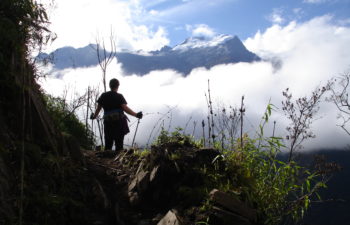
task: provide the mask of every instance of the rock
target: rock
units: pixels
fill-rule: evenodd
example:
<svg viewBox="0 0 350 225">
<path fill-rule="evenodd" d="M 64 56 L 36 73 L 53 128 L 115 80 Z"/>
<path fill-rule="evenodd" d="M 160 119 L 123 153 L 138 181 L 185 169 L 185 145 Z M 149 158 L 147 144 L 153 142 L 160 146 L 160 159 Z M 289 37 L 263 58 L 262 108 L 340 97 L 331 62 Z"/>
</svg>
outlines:
<svg viewBox="0 0 350 225">
<path fill-rule="evenodd" d="M 138 160 L 137 164 L 139 165 L 137 171 L 136 169 L 136 174 L 138 174 L 142 169 L 144 165 L 144 161 L 139 162 Z"/>
<path fill-rule="evenodd" d="M 159 222 L 163 217 L 163 215 L 159 213 L 153 218 L 152 217 L 152 221 L 154 224 Z"/>
<path fill-rule="evenodd" d="M 183 224 L 179 219 L 175 212 L 171 210 L 169 210 L 167 214 L 156 224 L 159 225 L 181 225 Z"/>
<path fill-rule="evenodd" d="M 116 178 L 119 183 L 123 182 L 130 176 L 127 174 L 121 174 L 123 175 L 118 175 Z"/>
<path fill-rule="evenodd" d="M 129 203 L 133 206 L 137 205 L 138 203 L 139 205 L 139 195 L 135 192 L 128 192 L 129 199 Z"/>
<path fill-rule="evenodd" d="M 213 211 L 213 215 L 219 220 L 218 224 L 227 225 L 252 225 L 252 224 L 248 219 L 229 211 L 219 208 L 214 206 L 212 210 Z M 217 224 L 217 222 L 213 221 L 214 223 L 212 224 Z"/>
<path fill-rule="evenodd" d="M 150 177 L 150 183 L 153 183 L 159 175 L 160 170 L 160 166 L 159 165 L 155 167 L 154 167 L 151 172 Z"/>
<path fill-rule="evenodd" d="M 141 171 L 137 174 L 137 178 L 138 182 L 137 185 L 138 191 L 142 192 L 146 190 L 148 188 L 149 182 L 150 173 L 147 171 Z"/>
<path fill-rule="evenodd" d="M 148 188 L 149 184 L 149 180 L 150 174 L 148 171 L 144 171 L 142 170 L 138 172 L 135 177 L 131 182 L 128 187 L 128 191 L 130 192 L 134 191 L 141 192 L 145 191 Z"/>
<path fill-rule="evenodd" d="M 138 181 L 136 176 L 130 183 L 128 187 L 128 192 L 136 192 L 137 190 L 137 183 Z"/>
<path fill-rule="evenodd" d="M 250 208 L 244 203 L 234 197 L 233 196 L 221 191 L 217 190 L 218 189 L 213 189 L 210 193 L 210 199 L 215 203 L 225 208 L 230 211 L 238 214 L 252 221 L 257 221 L 257 213 L 255 209 Z"/>
</svg>

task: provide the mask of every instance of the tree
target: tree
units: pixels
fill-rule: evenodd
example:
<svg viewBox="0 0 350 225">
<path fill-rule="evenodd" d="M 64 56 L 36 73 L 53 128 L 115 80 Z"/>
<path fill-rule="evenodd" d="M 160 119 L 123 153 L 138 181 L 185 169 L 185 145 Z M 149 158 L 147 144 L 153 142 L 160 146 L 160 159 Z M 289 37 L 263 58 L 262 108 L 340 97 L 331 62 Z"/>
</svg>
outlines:
<svg viewBox="0 0 350 225">
<path fill-rule="evenodd" d="M 116 55 L 116 45 L 114 39 L 114 35 L 111 29 L 109 40 L 109 45 L 110 49 L 109 53 L 106 48 L 106 45 L 104 39 L 101 40 L 98 36 L 96 39 L 96 52 L 99 64 L 102 71 L 102 81 L 104 88 L 104 92 L 106 92 L 106 75 L 108 66 Z"/>
<path fill-rule="evenodd" d="M 350 75 L 350 71 L 343 73 L 340 77 L 336 78 L 334 78 L 330 81 L 328 85 L 330 86 L 331 95 L 327 100 L 334 103 L 339 111 L 338 118 L 341 119 L 341 123 L 337 126 L 340 126 L 349 136 L 350 134 L 349 122 L 350 120 L 350 110 L 349 93 Z"/>
<path fill-rule="evenodd" d="M 305 140 L 310 138 L 314 138 L 315 136 L 311 130 L 311 125 L 315 119 L 315 115 L 319 109 L 319 104 L 324 93 L 330 88 L 326 87 L 321 88 L 316 88 L 312 93 L 310 97 L 305 96 L 293 101 L 292 96 L 288 88 L 283 92 L 283 96 L 285 97 L 285 101 L 282 101 L 282 109 L 285 114 L 290 121 L 290 125 L 286 128 L 288 132 L 287 140 L 290 140 L 289 155 L 288 161 L 290 162 L 292 160 L 293 154 L 296 150 L 301 148 L 301 143 Z"/>
</svg>

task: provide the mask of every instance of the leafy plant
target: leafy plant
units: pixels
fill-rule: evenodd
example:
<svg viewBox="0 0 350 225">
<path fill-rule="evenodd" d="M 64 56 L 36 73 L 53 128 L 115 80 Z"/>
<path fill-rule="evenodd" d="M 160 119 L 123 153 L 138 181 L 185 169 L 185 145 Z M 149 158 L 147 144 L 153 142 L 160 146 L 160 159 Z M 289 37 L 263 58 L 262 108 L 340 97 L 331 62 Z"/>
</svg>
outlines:
<svg viewBox="0 0 350 225">
<path fill-rule="evenodd" d="M 268 224 L 278 224 L 290 218 L 294 221 L 298 221 L 302 218 L 309 207 L 313 196 L 320 196 L 316 193 L 320 188 L 324 188 L 327 180 L 324 176 L 317 171 L 312 172 L 305 168 L 300 166 L 294 161 L 284 162 L 278 159 L 277 155 L 284 147 L 282 138 L 278 137 L 264 137 L 263 133 L 264 126 L 268 121 L 272 112 L 271 106 L 268 106 L 263 118 L 263 122 L 260 128 L 258 138 L 252 139 L 245 135 L 241 140 L 237 139 L 236 144 L 235 151 L 224 150 L 222 154 L 216 158 L 214 163 L 219 161 L 225 165 L 224 174 L 219 170 L 215 175 L 217 184 L 222 190 L 236 193 L 243 201 L 248 202 L 250 206 L 257 209 L 261 220 Z"/>
<path fill-rule="evenodd" d="M 162 129 L 154 144 L 158 146 L 174 146 L 193 147 L 201 147 L 201 142 L 199 141 L 195 141 L 193 137 L 189 135 L 184 134 L 182 131 L 184 129 L 177 127 L 174 132 L 170 132 L 166 131 L 163 127 Z"/>
<path fill-rule="evenodd" d="M 75 114 L 68 110 L 68 107 L 66 101 L 58 97 L 54 97 L 50 95 L 44 95 L 44 99 L 46 104 L 46 107 L 52 118 L 57 128 L 62 132 L 75 137 L 79 141 L 80 145 L 86 148 L 91 148 L 94 144 L 94 135 L 91 130 L 86 128 L 84 124 L 79 120 Z"/>
</svg>

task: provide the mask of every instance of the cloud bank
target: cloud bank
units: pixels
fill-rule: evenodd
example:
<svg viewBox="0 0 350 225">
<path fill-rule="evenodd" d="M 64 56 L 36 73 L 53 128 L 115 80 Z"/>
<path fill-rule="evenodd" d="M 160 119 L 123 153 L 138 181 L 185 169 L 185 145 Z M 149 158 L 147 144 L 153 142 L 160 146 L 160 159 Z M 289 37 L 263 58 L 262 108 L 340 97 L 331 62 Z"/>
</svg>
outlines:
<svg viewBox="0 0 350 225">
<path fill-rule="evenodd" d="M 183 126 L 192 118 L 188 131 L 190 134 L 193 130 L 192 121 L 197 121 L 197 128 L 198 134 L 200 129 L 199 123 L 207 116 L 206 100 L 204 94 L 206 92 L 208 79 L 210 80 L 213 101 L 220 104 L 239 106 L 241 95 L 245 96 L 245 104 L 247 110 L 245 132 L 254 133 L 269 101 L 277 107 L 270 121 L 277 120 L 277 133 L 282 136 L 286 135 L 285 128 L 288 124 L 281 110 L 282 91 L 288 87 L 295 98 L 310 94 L 313 89 L 320 85 L 324 85 L 329 79 L 349 69 L 350 59 L 350 49 L 348 44 L 350 40 L 350 27 L 337 25 L 330 16 L 317 17 L 305 23 L 292 22 L 285 26 L 274 25 L 264 31 L 257 32 L 254 37 L 249 38 L 244 42 L 248 49 L 265 58 L 277 58 L 281 62 L 281 68 L 276 71 L 269 61 L 220 65 L 214 67 L 209 70 L 202 68 L 195 69 L 186 77 L 171 70 L 159 71 L 153 71 L 142 77 L 134 75 L 130 76 L 124 76 L 119 63 L 113 61 L 108 72 L 108 78 L 117 77 L 121 83 L 119 92 L 124 95 L 130 107 L 136 111 L 142 110 L 145 115 L 140 124 L 137 139 L 138 144 L 147 144 L 151 132 L 156 133 L 159 128 L 159 123 L 164 120 L 164 126 L 169 127 Z M 323 103 L 318 114 L 319 118 L 312 126 L 316 139 L 306 142 L 305 148 L 327 148 L 342 147 L 348 143 L 348 137 L 337 125 L 337 110 L 331 103 Z M 56 71 L 64 75 L 61 79 L 56 79 L 51 76 L 41 82 L 44 89 L 55 95 L 60 95 L 65 85 L 69 84 L 75 85 L 78 92 L 83 92 L 89 84 L 93 86 L 101 82 L 101 72 L 98 67 L 72 70 Z M 126 138 L 126 144 L 131 143 L 136 120 L 132 118 L 131 132 Z M 172 109 L 171 114 L 162 115 Z"/>
<path fill-rule="evenodd" d="M 90 0 L 61 0 L 54 3 L 52 7 L 52 0 L 40 0 L 48 9 L 50 24 L 49 29 L 55 32 L 58 36 L 51 46 L 47 46 L 47 51 L 51 51 L 55 49 L 69 45 L 76 48 L 85 46 L 96 41 L 96 37 L 99 36 L 109 41 L 109 37 L 112 29 L 115 36 L 116 44 L 118 49 L 141 50 L 149 51 L 159 49 L 170 42 L 167 37 L 167 33 L 163 27 L 149 27 L 141 24 L 137 24 L 136 20 L 143 17 L 150 12 L 145 12 L 138 0 L 132 1 L 98 0 L 100 1 Z"/>
</svg>

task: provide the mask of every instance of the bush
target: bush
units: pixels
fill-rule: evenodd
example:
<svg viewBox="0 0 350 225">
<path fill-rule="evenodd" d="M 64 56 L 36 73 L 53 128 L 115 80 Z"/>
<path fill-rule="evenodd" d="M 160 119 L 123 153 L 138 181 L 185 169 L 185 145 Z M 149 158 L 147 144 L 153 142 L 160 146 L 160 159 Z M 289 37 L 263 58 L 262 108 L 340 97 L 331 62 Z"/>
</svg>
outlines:
<svg viewBox="0 0 350 225">
<path fill-rule="evenodd" d="M 224 165 L 224 174 L 222 169 L 215 172 L 217 186 L 225 191 L 237 194 L 241 199 L 246 202 L 252 207 L 257 209 L 261 220 L 266 224 L 279 224 L 283 222 L 286 224 L 291 221 L 297 222 L 302 218 L 309 207 L 311 200 L 314 196 L 320 198 L 317 192 L 321 188 L 326 187 L 327 175 L 321 173 L 317 170 L 312 172 L 308 169 L 300 166 L 297 162 L 293 161 L 285 162 L 279 160 L 277 156 L 285 146 L 283 144 L 283 139 L 278 137 L 264 137 L 264 126 L 268 121 L 272 110 L 268 107 L 263 119 L 263 123 L 258 134 L 258 138 L 253 139 L 244 134 L 242 140 L 239 138 L 234 141 L 232 149 L 222 149 L 222 154 L 216 158 L 214 163 Z"/>
<path fill-rule="evenodd" d="M 320 198 L 317 193 L 319 189 L 325 187 L 325 180 L 323 174 L 317 171 L 311 172 L 309 169 L 302 167 L 295 161 L 285 162 L 281 161 L 277 156 L 285 146 L 283 144 L 283 139 L 278 137 L 270 137 L 266 138 L 263 134 L 264 126 L 268 121 L 271 111 L 268 107 L 263 125 L 260 126 L 258 137 L 254 139 L 245 134 L 241 140 L 240 138 L 233 140 L 232 146 L 222 148 L 223 144 L 219 142 L 214 143 L 215 148 L 220 150 L 221 154 L 216 157 L 213 162 L 213 169 L 204 166 L 201 171 L 206 179 L 205 186 L 209 191 L 213 188 L 217 188 L 236 195 L 241 201 L 245 202 L 251 207 L 257 209 L 260 222 L 271 225 L 298 221 L 302 218 L 309 207 L 312 197 Z M 174 132 L 170 133 L 168 131 L 162 130 L 155 143 L 156 146 L 181 148 L 186 147 L 198 148 L 202 146 L 190 136 L 182 133 L 182 128 L 177 128 Z"/>
<path fill-rule="evenodd" d="M 94 136 L 93 132 L 89 129 L 87 129 L 85 125 L 78 119 L 76 115 L 68 110 L 67 103 L 61 98 L 52 96 L 47 94 L 48 95 L 44 95 L 44 99 L 46 104 L 46 107 L 50 114 L 53 120 L 55 125 L 60 131 L 64 133 L 75 137 L 79 142 L 82 147 L 89 149 L 94 145 Z"/>
<path fill-rule="evenodd" d="M 181 133 L 182 129 L 183 128 L 178 127 L 172 132 L 171 133 L 162 128 L 162 129 L 159 135 L 155 141 L 154 145 L 161 147 L 167 146 L 180 147 L 198 147 L 196 148 L 202 147 L 201 141 L 196 141 L 192 136 Z"/>
</svg>

